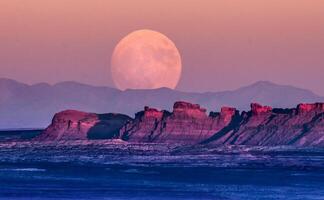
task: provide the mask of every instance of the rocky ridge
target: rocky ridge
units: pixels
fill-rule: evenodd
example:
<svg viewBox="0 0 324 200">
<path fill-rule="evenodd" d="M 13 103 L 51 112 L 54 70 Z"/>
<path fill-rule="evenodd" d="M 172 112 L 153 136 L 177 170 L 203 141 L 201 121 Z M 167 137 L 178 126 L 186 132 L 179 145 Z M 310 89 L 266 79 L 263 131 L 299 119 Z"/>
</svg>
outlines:
<svg viewBox="0 0 324 200">
<path fill-rule="evenodd" d="M 324 103 L 304 104 L 300 104 L 295 108 L 284 109 L 278 108 L 273 108 L 255 103 L 251 103 L 251 110 L 240 112 L 234 108 L 228 107 L 222 107 L 220 112 L 211 112 L 207 115 L 206 110 L 198 105 L 180 101 L 174 104 L 172 112 L 146 107 L 141 111 L 135 114 L 135 118 L 133 119 L 125 115 L 117 114 L 111 114 L 100 115 L 75 111 L 64 111 L 55 115 L 51 125 L 40 135 L 33 140 L 37 141 L 60 140 L 115 139 L 120 139 L 128 142 L 145 143 L 170 143 L 193 144 L 234 145 L 265 146 L 291 145 L 296 146 L 317 146 L 324 147 Z"/>
</svg>

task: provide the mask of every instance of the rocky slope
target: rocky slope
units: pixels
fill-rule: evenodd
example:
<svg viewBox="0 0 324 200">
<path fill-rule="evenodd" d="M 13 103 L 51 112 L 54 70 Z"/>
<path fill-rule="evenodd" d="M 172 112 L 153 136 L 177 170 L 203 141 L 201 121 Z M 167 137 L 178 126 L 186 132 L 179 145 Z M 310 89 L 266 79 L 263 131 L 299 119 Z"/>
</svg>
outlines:
<svg viewBox="0 0 324 200">
<path fill-rule="evenodd" d="M 51 125 L 39 136 L 34 140 L 71 140 L 102 139 L 120 139 L 130 142 L 161 143 L 206 144 L 221 145 L 241 145 L 264 146 L 290 145 L 299 146 L 317 146 L 324 147 L 324 103 L 306 104 L 299 104 L 296 108 L 284 109 L 273 108 L 255 103 L 251 103 L 251 111 L 239 113 L 235 108 L 227 107 L 223 107 L 220 112 L 211 112 L 207 115 L 206 110 L 198 105 L 180 101 L 175 103 L 172 112 L 145 107 L 143 111 L 136 113 L 134 120 L 127 116 L 119 114 L 111 114 L 101 115 L 86 113 L 75 111 L 66 111 L 56 114 Z"/>
<path fill-rule="evenodd" d="M 262 106 L 258 104 L 251 104 L 251 111 L 242 113 L 240 121 L 236 126 L 231 127 L 231 129 L 222 135 L 218 135 L 218 137 L 211 141 L 220 144 L 259 145 L 258 146 L 290 145 L 305 146 L 324 146 L 324 103 L 317 103 L 313 104 L 299 104 L 297 108 L 287 109 L 273 109 L 267 106 Z M 218 133 L 214 134 L 216 138 Z"/>
</svg>

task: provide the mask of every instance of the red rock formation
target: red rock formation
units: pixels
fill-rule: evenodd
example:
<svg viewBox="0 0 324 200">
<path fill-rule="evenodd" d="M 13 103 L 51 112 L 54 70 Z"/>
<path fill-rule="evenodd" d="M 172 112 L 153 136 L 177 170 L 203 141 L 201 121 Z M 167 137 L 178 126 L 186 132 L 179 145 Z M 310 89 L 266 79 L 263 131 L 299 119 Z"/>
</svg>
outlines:
<svg viewBox="0 0 324 200">
<path fill-rule="evenodd" d="M 190 144 L 199 142 L 207 139 L 226 126 L 230 123 L 233 116 L 238 112 L 233 108 L 223 108 L 221 112 L 211 116 L 206 116 L 206 109 L 202 108 L 198 105 L 185 102 L 176 102 L 174 105 L 172 114 L 166 111 L 157 111 L 154 109 L 150 109 L 146 108 L 143 112 L 138 113 L 134 121 L 128 123 L 121 131 L 121 138 L 129 141 L 142 142 L 157 142 L 180 143 L 186 143 Z M 155 116 L 148 118 L 146 116 Z"/>
<path fill-rule="evenodd" d="M 146 106 L 144 109 L 143 117 L 146 119 L 148 118 L 161 119 L 163 115 L 163 112 L 156 110 L 158 109 L 150 108 Z"/>
<path fill-rule="evenodd" d="M 263 106 L 257 103 L 252 103 L 251 106 L 251 110 L 252 114 L 257 115 L 258 115 L 271 112 L 272 110 L 273 109 L 269 106 Z"/>
<path fill-rule="evenodd" d="M 152 140 L 152 136 L 153 132 L 157 129 L 159 124 L 167 113 L 166 111 L 157 111 L 159 110 L 153 108 L 145 107 L 143 111 L 136 113 L 135 118 L 133 121 L 129 121 L 125 126 L 121 128 L 120 133 L 120 138 L 124 140 L 136 142 L 151 142 Z"/>
<path fill-rule="evenodd" d="M 305 104 L 304 102 L 303 104 L 299 104 L 297 107 L 298 112 L 300 113 L 311 112 L 311 111 L 318 112 L 324 112 L 324 103 L 307 104 Z"/>
<path fill-rule="evenodd" d="M 305 145 L 324 146 L 324 123 L 323 118 L 324 114 L 324 110 L 322 110 L 322 105 L 317 103 L 318 104 L 301 104 L 296 107 L 298 108 L 288 109 L 272 109 L 268 107 L 252 104 L 250 112 L 242 116 L 241 124 L 237 127 L 235 131 L 230 132 L 230 131 L 221 138 L 213 142 L 218 144 L 243 145 L 258 145 L 262 146 L 287 145 Z"/>
<path fill-rule="evenodd" d="M 39 140 L 71 140 L 92 138 L 118 138 L 131 142 L 175 143 L 195 144 L 200 143 L 212 143 L 218 145 L 258 145 L 263 146 L 286 145 L 309 146 L 319 146 L 324 147 L 324 103 L 306 104 L 299 104 L 296 108 L 286 109 L 279 109 L 261 105 L 255 103 L 251 104 L 251 110 L 240 114 L 235 108 L 223 107 L 220 112 L 212 112 L 207 116 L 206 109 L 202 108 L 198 105 L 185 102 L 175 102 L 172 112 L 158 110 L 153 108 L 145 107 L 143 111 L 136 113 L 135 120 L 120 114 L 112 114 L 100 115 L 75 111 L 66 111 L 56 114 L 51 125 L 36 139 Z M 105 136 L 103 137 L 98 137 L 98 134 Z"/>
<path fill-rule="evenodd" d="M 233 117 L 237 112 L 238 111 L 234 108 L 230 107 L 222 107 L 221 109 L 220 118 L 223 122 L 224 120 L 224 124 L 228 124 L 232 119 Z"/>
<path fill-rule="evenodd" d="M 174 106 L 173 107 L 173 115 L 177 118 L 189 118 L 200 119 L 207 118 L 206 111 L 206 109 L 202 108 L 197 104 L 193 104 L 179 101 L 180 102 L 175 102 Z"/>
<path fill-rule="evenodd" d="M 127 116 L 119 114 L 106 114 L 100 115 L 92 113 L 87 113 L 78 111 L 70 110 L 66 110 L 55 115 L 50 126 L 47 128 L 45 130 L 42 134 L 35 138 L 35 140 L 73 140 L 84 140 L 90 137 L 94 139 L 99 138 L 113 138 L 118 136 L 119 129 L 124 125 L 126 121 L 132 119 Z"/>
</svg>

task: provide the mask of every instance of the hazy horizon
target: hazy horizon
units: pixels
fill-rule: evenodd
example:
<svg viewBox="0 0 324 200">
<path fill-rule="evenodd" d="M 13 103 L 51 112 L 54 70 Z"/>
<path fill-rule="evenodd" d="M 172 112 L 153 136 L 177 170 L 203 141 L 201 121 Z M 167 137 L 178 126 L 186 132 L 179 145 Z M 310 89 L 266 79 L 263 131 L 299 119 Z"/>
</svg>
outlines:
<svg viewBox="0 0 324 200">
<path fill-rule="evenodd" d="M 281 86 L 294 87 L 294 88 L 306 90 L 311 92 L 318 96 L 323 97 L 324 97 L 324 96 L 313 91 L 309 89 L 292 85 L 284 84 L 279 84 L 271 81 L 263 80 L 256 81 L 250 84 L 238 86 L 238 87 L 231 89 L 223 90 L 205 91 L 189 91 L 181 90 L 176 88 L 174 89 L 166 87 L 162 87 L 154 89 L 131 89 L 121 90 L 117 88 L 114 86 L 100 85 L 96 85 L 85 83 L 80 82 L 76 81 L 62 81 L 54 83 L 40 82 L 31 83 L 27 83 L 13 79 L 4 77 L 0 77 L 0 80 L 3 79 L 11 80 L 14 81 L 31 86 L 41 84 L 47 84 L 51 86 L 53 86 L 59 84 L 72 82 L 71 83 L 81 84 L 93 87 L 107 87 L 115 89 L 120 91 L 133 90 L 153 90 L 166 88 L 167 89 L 174 90 L 179 92 L 196 93 L 213 93 L 222 92 L 233 91 L 246 87 L 252 86 L 252 85 L 265 83 L 273 85 Z"/>
<path fill-rule="evenodd" d="M 139 29 L 150 29 L 158 31 L 166 35 L 175 43 L 182 57 L 183 67 L 179 83 L 176 89 L 182 91 L 200 92 L 230 90 L 262 80 L 308 89 L 319 95 L 324 95 L 324 91 L 322 87 L 324 83 L 323 75 L 324 65 L 323 55 L 324 49 L 324 1 L 307 0 L 265 1 L 252 0 L 231 2 L 226 0 L 215 1 L 211 0 L 201 1 L 188 0 L 170 1 L 151 1 L 147 0 L 131 1 L 106 1 L 98 0 L 66 1 L 60 0 L 54 1 L 32 0 L 28 1 L 10 0 L 2 0 L 0 4 L 0 24 L 2 28 L 0 35 L 0 77 L 6 77 L 30 84 L 39 82 L 54 83 L 65 81 L 75 81 L 87 84 L 114 87 L 110 71 L 110 57 L 115 46 L 126 34 Z"/>
</svg>

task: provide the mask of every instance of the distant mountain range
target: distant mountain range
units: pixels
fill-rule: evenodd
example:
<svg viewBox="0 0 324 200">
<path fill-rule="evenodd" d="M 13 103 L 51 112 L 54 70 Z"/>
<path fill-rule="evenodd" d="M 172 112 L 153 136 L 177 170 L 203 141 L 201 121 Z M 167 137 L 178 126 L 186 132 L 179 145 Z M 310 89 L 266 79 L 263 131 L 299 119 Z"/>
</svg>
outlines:
<svg viewBox="0 0 324 200">
<path fill-rule="evenodd" d="M 223 106 L 233 106 L 240 110 L 249 110 L 251 102 L 256 102 L 274 107 L 294 107 L 300 103 L 324 102 L 324 97 L 319 96 L 308 90 L 298 88 L 290 86 L 279 85 L 266 81 L 260 81 L 248 86 L 230 91 L 198 93 L 192 92 L 183 92 L 166 88 L 147 90 L 131 90 L 121 91 L 117 89 L 108 87 L 99 87 L 82 84 L 75 82 L 64 82 L 53 85 L 42 83 L 33 85 L 29 85 L 8 79 L 0 79 L 0 129 L 29 128 L 39 128 L 46 127 L 50 122 L 54 114 L 60 111 L 68 109 L 72 109 L 98 113 L 108 113 L 113 112 L 126 114 L 133 117 L 136 112 L 142 110 L 145 105 L 161 109 L 170 109 L 175 101 L 187 101 L 202 105 L 210 111 L 218 111 Z"/>
</svg>

